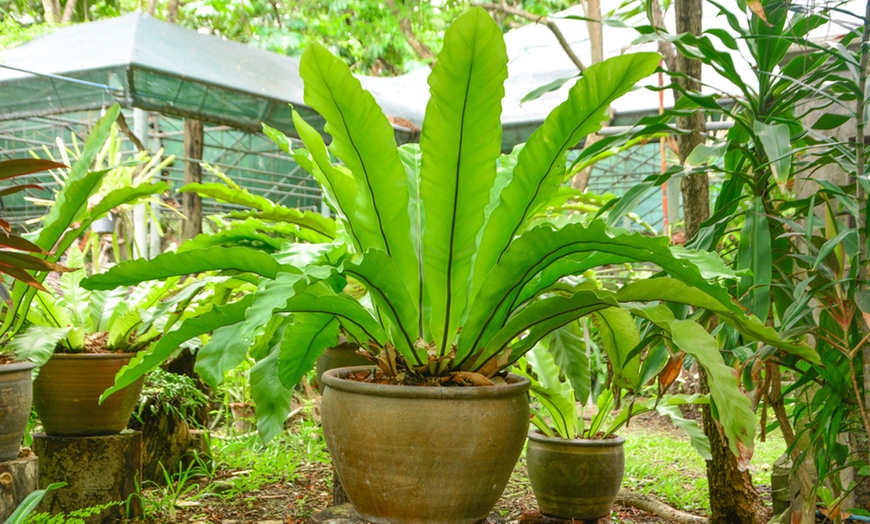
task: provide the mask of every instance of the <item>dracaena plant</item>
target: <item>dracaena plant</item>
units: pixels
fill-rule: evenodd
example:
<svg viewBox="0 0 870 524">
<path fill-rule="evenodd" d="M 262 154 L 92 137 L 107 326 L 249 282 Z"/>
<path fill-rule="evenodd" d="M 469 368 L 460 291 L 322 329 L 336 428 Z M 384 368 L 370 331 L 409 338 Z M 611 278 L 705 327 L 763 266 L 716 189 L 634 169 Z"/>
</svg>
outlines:
<svg viewBox="0 0 870 524">
<path fill-rule="evenodd" d="M 6 274 L 16 281 L 22 282 L 37 289 L 45 290 L 44 286 L 26 270 L 51 271 L 63 271 L 63 267 L 42 258 L 47 253 L 44 249 L 19 235 L 13 233 L 11 224 L 7 220 L 0 218 L 0 273 Z M 11 159 L 0 162 L 0 179 L 7 180 L 16 177 L 68 166 L 53 161 L 35 158 Z M 38 184 L 17 184 L 0 190 L 0 196 L 8 196 L 29 189 L 43 189 Z M 11 304 L 11 298 L 5 284 L 0 281 L 0 295 L 7 304 Z"/>
<path fill-rule="evenodd" d="M 681 325 L 664 305 L 642 303 L 663 300 L 707 308 L 751 337 L 803 352 L 806 346 L 785 343 L 732 301 L 716 278 L 728 272 L 714 255 L 671 251 L 665 239 L 608 229 L 603 222 L 555 224 L 535 220 L 536 212 L 556 194 L 565 174 L 566 152 L 588 134 L 600 129 L 609 104 L 655 70 L 660 55 L 643 53 L 620 56 L 590 67 L 570 90 L 568 100 L 555 109 L 515 156 L 501 154 L 501 101 L 508 67 L 503 34 L 485 11 L 476 7 L 455 21 L 445 35 L 444 48 L 428 79 L 431 92 L 419 145 L 397 147 L 388 119 L 346 66 L 320 45 L 311 44 L 301 58 L 300 72 L 305 84 L 305 103 L 323 115 L 331 142 L 328 150 L 322 136 L 296 114 L 293 121 L 307 151 L 294 151 L 295 160 L 315 177 L 334 212 L 352 256 L 312 258 L 300 269 L 277 264 L 242 310 L 233 312 L 232 329 L 238 340 L 211 372 L 240 361 L 239 351 L 266 334 L 278 340 L 263 361 L 273 367 L 251 381 L 278 380 L 289 389 L 311 368 L 318 354 L 336 340 L 341 329 L 371 351 L 387 375 L 438 383 L 490 383 L 549 332 L 586 314 L 633 302 L 664 329 Z M 601 265 L 636 262 L 655 263 L 673 278 L 658 278 L 620 293 L 586 288 L 560 289 L 561 279 Z M 91 279 L 89 286 L 115 285 L 135 273 L 122 267 Z M 362 299 L 345 292 L 344 281 L 359 282 L 369 291 Z M 279 332 L 273 327 L 277 318 L 287 318 Z M 738 388 L 734 377 L 720 387 Z M 251 387 L 280 387 L 269 382 Z M 330 152 L 342 162 L 334 165 Z M 119 377 L 116 389 L 127 379 Z"/>
</svg>

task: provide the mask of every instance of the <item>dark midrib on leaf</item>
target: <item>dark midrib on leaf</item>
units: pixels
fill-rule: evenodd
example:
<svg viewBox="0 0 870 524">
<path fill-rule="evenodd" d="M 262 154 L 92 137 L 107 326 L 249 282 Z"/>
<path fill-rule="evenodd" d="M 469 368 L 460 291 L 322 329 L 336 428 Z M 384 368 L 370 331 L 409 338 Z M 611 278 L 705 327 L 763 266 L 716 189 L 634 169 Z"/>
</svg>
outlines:
<svg viewBox="0 0 870 524">
<path fill-rule="evenodd" d="M 333 317 L 323 324 L 310 339 L 310 342 L 308 343 L 305 351 L 302 360 L 309 355 L 312 351 L 312 347 L 319 336 L 324 333 L 329 326 L 335 321 L 338 321 Z M 279 365 L 279 379 L 280 377 L 280 364 L 282 360 L 286 363 L 288 359 L 282 359 L 279 351 L 278 361 Z"/>
<path fill-rule="evenodd" d="M 392 257 L 389 243 L 384 229 L 379 207 L 371 183 L 368 170 L 360 150 L 357 145 L 350 132 L 344 112 L 338 104 L 334 104 L 339 114 L 345 131 L 349 141 L 356 155 L 360 162 L 363 172 L 367 188 L 372 201 L 372 205 L 376 215 L 378 226 L 380 232 L 388 255 Z M 330 87 L 327 83 L 326 85 L 332 100 L 336 100 Z"/>
<path fill-rule="evenodd" d="M 461 170 L 463 150 L 463 144 L 466 116 L 469 100 L 469 92 L 475 65 L 472 59 L 466 85 L 460 120 L 460 128 L 458 140 L 458 149 L 456 169 L 454 179 L 455 183 L 448 250 L 448 256 L 446 276 L 446 287 L 447 295 L 445 305 L 445 323 L 441 347 L 441 356 L 448 354 L 447 340 L 450 322 L 450 314 L 452 302 L 452 271 L 454 255 L 454 249 L 456 226 L 456 220 Z"/>
<path fill-rule="evenodd" d="M 509 338 L 506 343 L 497 349 L 492 355 L 498 354 L 507 347 L 511 340 L 521 333 L 547 321 L 555 319 L 562 316 L 567 316 L 571 317 L 561 325 L 564 325 L 582 316 L 611 306 L 604 304 L 587 305 L 589 304 L 575 307 L 544 317 L 539 317 L 533 322 L 524 326 Z M 492 357 L 485 352 L 481 354 L 486 357 L 480 365 L 473 369 L 475 371 L 479 370 Z M 518 360 L 520 356 L 510 361 L 505 367 L 509 366 Z M 542 338 L 556 329 L 562 326 L 557 326 L 547 333 L 543 333 Z M 581 314 L 575 317 L 572 316 L 579 310 L 584 310 Z"/>
<path fill-rule="evenodd" d="M 347 273 L 354 276 L 364 283 L 369 288 L 376 291 L 383 298 L 396 321 L 407 343 L 419 365 L 423 365 L 423 362 L 419 358 L 414 350 L 413 343 L 394 305 L 388 298 L 388 294 L 383 291 L 380 287 L 370 283 L 372 282 L 360 273 L 347 268 Z"/>
<path fill-rule="evenodd" d="M 475 348 L 504 302 L 514 296 L 516 291 L 527 283 L 530 275 L 534 275 L 543 270 L 555 261 L 547 262 L 550 257 L 561 250 L 584 244 L 609 245 L 613 245 L 613 242 L 603 242 L 599 240 L 594 242 L 584 241 L 579 241 L 561 245 L 554 249 L 549 251 L 542 256 L 524 272 L 521 278 L 512 286 L 507 290 L 489 314 L 479 330 L 476 338 L 470 348 L 469 354 L 465 356 L 459 365 L 464 364 L 470 356 L 474 354 Z M 642 248 L 632 246 L 628 246 L 632 250 L 642 250 Z M 571 251 L 565 255 L 583 251 L 582 248 L 575 251 Z M 588 249 L 584 251 L 593 251 L 598 252 L 602 249 Z M 615 251 L 603 251 L 607 253 L 622 254 Z"/>
<path fill-rule="evenodd" d="M 370 333 L 366 328 L 348 316 L 343 314 L 332 311 L 326 311 L 322 309 L 300 308 L 302 309 L 293 308 L 291 305 L 289 309 L 285 309 L 283 310 L 296 313 L 319 313 L 326 314 L 345 319 L 355 325 L 373 341 L 377 341 L 377 338 Z"/>
<path fill-rule="evenodd" d="M 531 208 L 540 192 L 542 185 L 547 178 L 561 154 L 570 146 L 571 139 L 580 127 L 586 124 L 592 116 L 596 114 L 604 106 L 609 105 L 612 95 L 606 98 L 604 103 L 599 103 L 593 111 L 577 125 L 574 128 L 567 138 L 562 144 L 557 154 L 551 160 L 545 175 L 541 178 L 536 186 L 532 197 L 529 201 L 519 221 L 516 225 L 508 238 L 508 242 L 502 250 L 496 262 L 501 262 L 502 257 L 510 245 L 512 239 L 516 236 L 517 232 L 527 217 Z M 624 82 L 624 78 L 619 82 L 620 86 Z"/>
</svg>

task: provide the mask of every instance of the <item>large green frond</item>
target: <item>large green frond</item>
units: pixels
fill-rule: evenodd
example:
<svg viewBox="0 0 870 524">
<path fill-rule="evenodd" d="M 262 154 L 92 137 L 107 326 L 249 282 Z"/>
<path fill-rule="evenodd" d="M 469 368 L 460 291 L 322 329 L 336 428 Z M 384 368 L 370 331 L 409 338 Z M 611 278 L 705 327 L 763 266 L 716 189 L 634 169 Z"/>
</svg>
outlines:
<svg viewBox="0 0 870 524">
<path fill-rule="evenodd" d="M 474 8 L 453 22 L 445 35 L 444 47 L 429 77 L 430 95 L 421 135 L 422 161 L 421 197 L 424 203 L 425 225 L 423 236 L 423 268 L 425 285 L 429 293 L 430 329 L 441 355 L 449 351 L 468 300 L 469 280 L 479 232 L 484 223 L 484 213 L 496 175 L 496 162 L 501 150 L 501 101 L 504 95 L 503 83 L 507 76 L 507 56 L 501 30 L 482 8 Z"/>
</svg>

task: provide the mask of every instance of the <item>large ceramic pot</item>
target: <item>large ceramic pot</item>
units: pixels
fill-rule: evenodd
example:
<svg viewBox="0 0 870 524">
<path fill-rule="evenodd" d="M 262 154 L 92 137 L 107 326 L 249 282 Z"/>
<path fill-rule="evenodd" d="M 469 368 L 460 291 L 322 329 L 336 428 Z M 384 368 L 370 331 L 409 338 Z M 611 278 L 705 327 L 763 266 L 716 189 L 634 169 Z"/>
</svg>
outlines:
<svg viewBox="0 0 870 524">
<path fill-rule="evenodd" d="M 345 341 L 335 346 L 325 349 L 317 360 L 315 367 L 317 389 L 322 394 L 325 388 L 322 382 L 322 376 L 325 371 L 342 367 L 363 366 L 371 365 L 372 361 L 357 352 L 361 347 L 357 344 Z"/>
<path fill-rule="evenodd" d="M 531 432 L 529 438 L 526 459 L 530 482 L 541 512 L 546 515 L 564 519 L 593 520 L 608 516 L 621 486 L 624 470 L 624 437 L 595 440 L 576 439 L 572 440 L 544 436 L 537 432 Z"/>
<path fill-rule="evenodd" d="M 142 386 L 142 379 L 111 395 L 100 405 L 99 399 L 103 392 L 114 384 L 115 374 L 136 354 L 132 353 L 70 354 L 55 353 L 47 363 L 42 366 L 34 383 L 34 406 L 39 416 L 46 434 L 54 436 L 88 436 L 117 434 L 126 428 L 133 410 L 138 402 Z"/>
<path fill-rule="evenodd" d="M 0 365 L 0 463 L 18 458 L 21 443 L 27 424 L 30 415 L 32 399 L 32 383 L 31 372 L 35 365 L 28 362 Z"/>
<path fill-rule="evenodd" d="M 333 369 L 324 373 L 323 380 L 326 386 L 321 405 L 323 431 L 332 460 L 353 507 L 362 518 L 371 522 L 396 524 L 427 523 L 471 524 L 483 521 L 502 493 L 522 450 L 529 423 L 528 379 L 510 375 L 507 385 L 488 387 L 419 387 L 373 384 L 343 379 L 351 372 L 367 367 Z"/>
</svg>

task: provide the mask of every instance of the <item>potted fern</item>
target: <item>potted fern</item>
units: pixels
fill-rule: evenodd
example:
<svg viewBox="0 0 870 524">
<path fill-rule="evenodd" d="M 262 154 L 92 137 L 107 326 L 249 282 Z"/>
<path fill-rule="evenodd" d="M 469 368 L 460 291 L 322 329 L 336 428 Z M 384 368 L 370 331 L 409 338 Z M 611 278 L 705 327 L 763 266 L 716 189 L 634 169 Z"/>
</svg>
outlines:
<svg viewBox="0 0 870 524">
<path fill-rule="evenodd" d="M 329 450 L 343 486 L 360 517 L 373 522 L 479 522 L 485 518 L 505 486 L 525 440 L 529 423 L 528 380 L 506 370 L 552 330 L 587 314 L 633 302 L 664 329 L 682 323 L 647 302 L 664 300 L 705 308 L 751 337 L 800 353 L 812 353 L 805 345 L 786 343 L 733 302 L 717 279 L 730 276 L 715 256 L 671 251 L 666 240 L 610 229 L 601 221 L 583 223 L 537 221 L 535 213 L 557 192 L 565 174 L 565 151 L 602 126 L 609 104 L 657 68 L 658 53 L 627 54 L 590 67 L 525 145 L 510 155 L 501 155 L 501 101 L 508 60 L 501 30 L 483 9 L 475 8 L 453 21 L 429 78 L 431 94 L 419 144 L 397 147 L 388 119 L 343 63 L 318 44 L 308 45 L 300 63 L 307 104 L 323 115 L 331 142 L 328 151 L 322 136 L 296 114 L 293 122 L 307 149 L 292 152 L 296 161 L 314 175 L 334 211 L 348 252 L 311 257 L 304 266 L 272 265 L 255 293 L 235 311 L 190 320 L 190 334 L 209 325 L 238 337 L 223 356 L 235 358 L 265 336 L 271 341 L 251 375 L 252 390 L 290 388 L 312 367 L 317 356 L 344 332 L 370 353 L 378 366 L 329 370 L 323 376 L 322 422 Z M 636 261 L 654 263 L 671 276 L 618 292 L 560 285 L 562 279 L 601 265 Z M 133 261 L 91 278 L 85 285 L 95 290 L 182 271 L 171 254 L 157 261 Z M 754 419 L 747 403 L 731 406 L 723 425 L 734 446 L 750 445 Z M 155 351 L 119 374 L 115 388 L 124 385 L 163 357 Z M 206 267 L 222 252 L 202 250 L 191 267 Z M 369 291 L 362 299 L 344 290 L 358 281 Z M 728 402 L 722 392 L 737 382 L 724 384 L 713 394 L 713 402 Z M 268 330 L 281 318 L 281 332 Z M 329 151 L 342 162 L 333 165 Z"/>
<path fill-rule="evenodd" d="M 678 406 L 682 404 L 706 404 L 710 399 L 700 395 L 672 395 L 664 393 L 676 377 L 685 352 L 669 357 L 667 347 L 674 342 L 652 344 L 647 352 L 632 351 L 640 344 L 641 338 L 628 308 L 619 308 L 590 315 L 599 328 L 599 342 L 607 354 L 610 372 L 609 388 L 596 388 L 590 385 L 590 375 L 581 362 L 565 360 L 565 354 L 585 352 L 585 345 L 577 335 L 576 323 L 562 328 L 541 341 L 520 362 L 518 372 L 532 379 L 531 396 L 535 403 L 532 419 L 535 429 L 529 433 L 526 461 L 530 483 L 542 514 L 562 519 L 596 520 L 608 516 L 620 490 L 625 465 L 624 446 L 625 438 L 617 433 L 633 416 L 656 410 L 686 432 L 696 450 L 706 459 L 710 458 L 709 442 L 695 421 L 683 418 Z M 716 342 L 704 330 L 696 330 L 690 342 L 677 337 L 705 369 L 719 380 L 727 381 L 732 372 L 720 359 L 710 358 L 710 353 L 696 349 Z M 660 396 L 639 401 L 619 394 L 622 390 L 633 394 L 653 380 L 658 380 Z M 747 403 L 746 397 L 736 388 L 729 386 L 730 402 L 739 405 Z M 578 414 L 578 403 L 582 414 L 590 414 L 588 422 Z M 614 413 L 618 394 L 622 409 Z M 611 336 L 617 330 L 620 340 Z"/>
<path fill-rule="evenodd" d="M 149 183 L 120 187 L 104 192 L 102 200 L 98 204 L 89 207 L 89 200 L 100 191 L 103 181 L 112 168 L 91 171 L 91 166 L 99 162 L 121 107 L 115 103 L 95 125 L 80 150 L 80 155 L 65 174 L 56 178 L 63 181 L 60 189 L 55 196 L 54 204 L 43 219 L 42 228 L 27 237 L 33 256 L 39 259 L 39 264 L 22 265 L 12 286 L 0 319 L 0 341 L 5 351 L 31 366 L 46 364 L 60 340 L 65 340 L 67 349 L 84 345 L 84 337 L 76 338 L 81 327 L 62 322 L 63 316 L 49 318 L 53 314 L 52 305 L 58 301 L 43 282 L 52 271 L 65 271 L 60 278 L 67 290 L 68 296 L 62 300 L 75 311 L 73 317 L 87 318 L 78 307 L 87 307 L 78 301 L 81 296 L 76 283 L 84 277 L 83 260 L 79 253 L 68 258 L 66 265 L 68 269 L 57 264 L 69 249 L 81 242 L 90 231 L 90 225 L 117 207 L 164 191 L 169 188 L 166 182 Z M 36 328 L 40 325 L 50 325 L 53 321 L 66 334 L 46 336 Z M 50 364 L 37 378 L 37 388 L 52 373 Z M 66 166 L 50 165 L 53 169 L 62 169 Z M 13 254 L 4 254 L 0 263 Z M 82 384 L 93 382 L 93 378 L 87 378 Z"/>
</svg>

